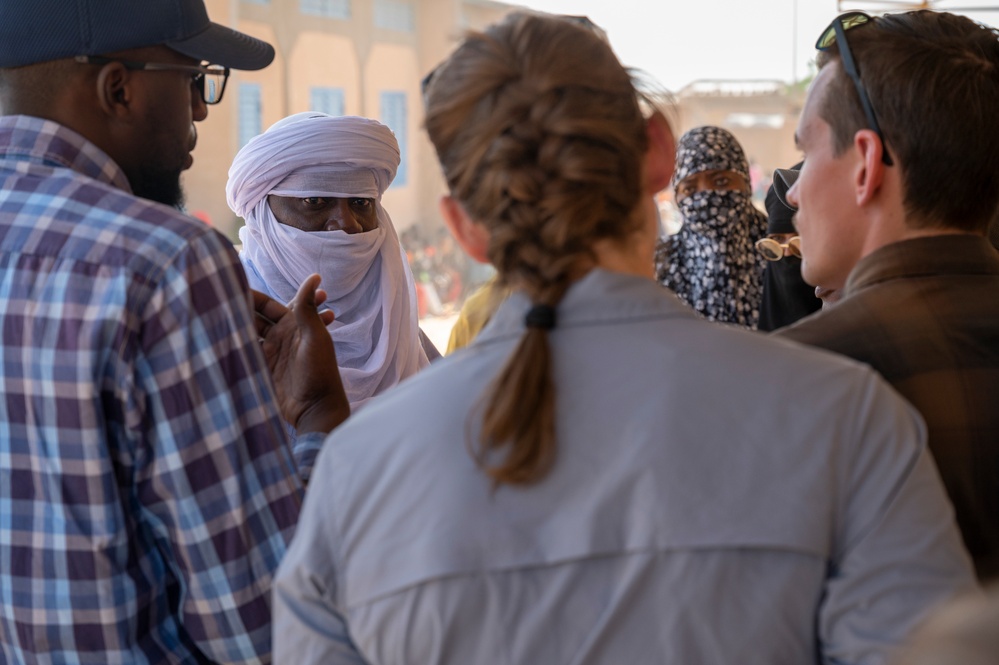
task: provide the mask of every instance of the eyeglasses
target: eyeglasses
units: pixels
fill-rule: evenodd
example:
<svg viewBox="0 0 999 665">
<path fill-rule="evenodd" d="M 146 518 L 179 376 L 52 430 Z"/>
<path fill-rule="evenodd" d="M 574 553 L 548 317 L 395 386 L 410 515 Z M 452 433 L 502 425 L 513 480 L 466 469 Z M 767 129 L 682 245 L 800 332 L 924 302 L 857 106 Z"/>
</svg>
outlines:
<svg viewBox="0 0 999 665">
<path fill-rule="evenodd" d="M 850 12 L 838 16 L 822 34 L 816 43 L 816 50 L 825 51 L 834 44 L 838 46 L 844 71 L 853 81 L 869 126 L 878 136 L 882 143 L 882 160 L 885 165 L 892 166 L 893 162 L 888 152 L 886 142 L 875 114 L 870 100 L 862 81 L 846 37 L 846 31 L 873 21 L 872 17 L 862 12 Z"/>
<path fill-rule="evenodd" d="M 219 65 L 186 65 L 123 60 L 98 56 L 86 56 L 82 55 L 74 57 L 77 63 L 103 65 L 114 63 L 118 63 L 130 70 L 161 71 L 176 71 L 189 73 L 204 103 L 211 105 L 217 104 L 221 101 L 230 72 L 230 68 Z"/>
<path fill-rule="evenodd" d="M 780 243 L 776 239 L 767 237 L 759 240 L 755 243 L 755 248 L 762 257 L 768 261 L 774 262 L 783 259 L 785 255 L 785 251 L 792 256 L 801 259 L 800 236 L 793 236 L 785 243 Z"/>
</svg>

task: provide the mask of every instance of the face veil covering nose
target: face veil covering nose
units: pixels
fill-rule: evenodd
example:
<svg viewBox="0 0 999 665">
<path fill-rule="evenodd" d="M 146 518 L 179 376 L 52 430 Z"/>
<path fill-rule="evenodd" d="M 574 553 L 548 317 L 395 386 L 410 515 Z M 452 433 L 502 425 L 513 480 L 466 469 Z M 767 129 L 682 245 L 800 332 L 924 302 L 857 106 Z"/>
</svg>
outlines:
<svg viewBox="0 0 999 665">
<path fill-rule="evenodd" d="M 660 241 L 656 254 L 657 279 L 709 320 L 731 323 L 754 329 L 758 326 L 765 260 L 755 251 L 755 242 L 765 236 L 766 216 L 753 205 L 748 192 L 710 189 L 699 191 L 678 201 L 677 205 L 683 219 L 683 225 L 678 233 Z M 731 133 L 720 127 L 707 126 L 693 129 L 683 135 L 678 143 L 673 187 L 689 176 L 708 171 L 731 171 L 742 175 L 748 186 L 750 180 L 748 163 L 741 146 Z"/>
<path fill-rule="evenodd" d="M 755 329 L 759 319 L 759 309 L 762 296 L 762 277 L 765 262 L 755 249 L 755 242 L 764 236 L 766 222 L 764 217 L 752 204 L 748 195 L 742 192 L 705 190 L 695 193 L 680 202 L 679 208 L 684 220 L 681 230 L 661 243 L 657 255 L 657 274 L 660 281 L 708 319 L 735 324 Z"/>
<path fill-rule="evenodd" d="M 286 118 L 253 139 L 238 153 L 230 169 L 226 192 L 230 207 L 246 221 L 239 233 L 243 248 L 240 255 L 251 287 L 285 303 L 293 298 L 300 284 L 310 274 L 319 273 L 328 296 L 324 306 L 333 311 L 337 319 L 329 326 L 345 391 L 353 409 L 429 364 L 420 341 L 414 279 L 390 216 L 381 204 L 381 196 L 394 179 L 400 160 L 398 144 L 390 129 L 377 121 L 356 117 L 333 117 L 309 111 Z M 278 222 L 266 199 L 270 194 L 295 198 L 320 197 L 373 199 L 379 228 L 355 235 L 340 231 L 305 232 Z"/>
</svg>

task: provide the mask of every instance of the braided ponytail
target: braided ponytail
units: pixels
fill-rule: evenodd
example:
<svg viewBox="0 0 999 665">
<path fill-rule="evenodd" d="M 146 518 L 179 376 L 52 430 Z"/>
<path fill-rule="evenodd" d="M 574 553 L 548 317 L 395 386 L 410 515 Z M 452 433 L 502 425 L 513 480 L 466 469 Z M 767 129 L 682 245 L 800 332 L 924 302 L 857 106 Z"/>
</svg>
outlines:
<svg viewBox="0 0 999 665">
<path fill-rule="evenodd" d="M 595 263 L 593 244 L 602 239 L 624 240 L 640 227 L 641 165 L 646 146 L 645 124 L 632 81 L 601 35 L 568 18 L 531 13 L 515 13 L 483 32 L 471 34 L 433 76 L 426 91 L 426 128 L 439 156 L 452 196 L 489 232 L 488 258 L 497 270 L 500 283 L 523 290 L 535 305 L 524 337 L 487 393 L 480 443 L 472 448 L 478 463 L 496 484 L 529 484 L 545 478 L 556 458 L 555 389 L 552 382 L 549 331 L 556 318 L 557 307 L 569 286 Z M 490 463 L 503 450 L 506 456 L 498 463 Z"/>
</svg>

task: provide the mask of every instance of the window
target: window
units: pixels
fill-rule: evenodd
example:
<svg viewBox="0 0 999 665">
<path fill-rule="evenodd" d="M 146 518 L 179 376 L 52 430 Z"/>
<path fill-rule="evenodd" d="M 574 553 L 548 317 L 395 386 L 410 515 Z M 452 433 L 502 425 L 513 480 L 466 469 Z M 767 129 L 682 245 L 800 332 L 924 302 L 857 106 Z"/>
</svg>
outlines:
<svg viewBox="0 0 999 665">
<path fill-rule="evenodd" d="M 250 139 L 262 132 L 262 102 L 261 85 L 257 83 L 240 83 L 239 88 L 238 111 L 238 139 L 240 148 L 246 145 Z"/>
<path fill-rule="evenodd" d="M 781 114 L 732 113 L 726 119 L 726 125 L 742 128 L 758 128 L 781 129 L 785 124 L 785 116 Z"/>
<path fill-rule="evenodd" d="M 400 149 L 400 165 L 391 187 L 407 185 L 407 127 L 406 94 L 402 92 L 382 92 L 380 96 L 380 120 L 393 131 L 397 139 Z"/>
<path fill-rule="evenodd" d="M 303 14 L 307 14 L 337 19 L 351 19 L 351 9 L 350 0 L 300 0 L 300 10 Z"/>
<path fill-rule="evenodd" d="M 375 27 L 404 32 L 414 32 L 415 28 L 414 10 L 411 2 L 407 0 L 375 0 L 374 11 L 374 17 Z"/>
<path fill-rule="evenodd" d="M 333 116 L 340 116 L 344 115 L 344 93 L 341 88 L 319 87 L 312 87 L 310 90 L 310 110 L 321 112 Z"/>
</svg>

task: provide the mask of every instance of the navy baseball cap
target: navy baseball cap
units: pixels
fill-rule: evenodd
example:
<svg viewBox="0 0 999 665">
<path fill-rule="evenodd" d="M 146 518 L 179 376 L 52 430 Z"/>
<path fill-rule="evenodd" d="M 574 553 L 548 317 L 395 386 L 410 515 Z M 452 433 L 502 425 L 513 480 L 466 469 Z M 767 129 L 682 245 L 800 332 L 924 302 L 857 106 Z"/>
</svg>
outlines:
<svg viewBox="0 0 999 665">
<path fill-rule="evenodd" d="M 164 45 L 182 54 L 198 60 L 242 70 L 260 70 L 273 62 L 274 50 L 270 44 L 210 21 L 203 0 L 0 0 L 0 68 L 11 68 L 81 55 L 103 55 L 123 50 L 159 45 Z"/>
</svg>

